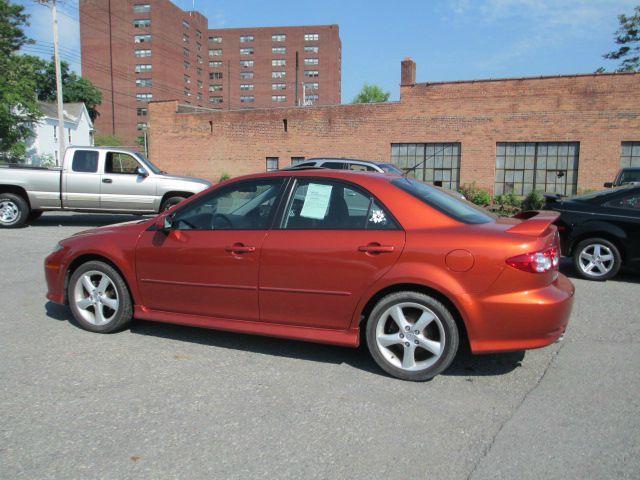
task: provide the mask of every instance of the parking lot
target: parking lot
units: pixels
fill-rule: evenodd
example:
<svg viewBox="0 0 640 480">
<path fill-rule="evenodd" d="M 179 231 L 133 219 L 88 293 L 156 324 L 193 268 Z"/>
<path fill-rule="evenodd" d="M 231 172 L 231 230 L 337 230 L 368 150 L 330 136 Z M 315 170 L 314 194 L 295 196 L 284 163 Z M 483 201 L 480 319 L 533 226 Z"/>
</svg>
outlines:
<svg viewBox="0 0 640 480">
<path fill-rule="evenodd" d="M 576 302 L 565 340 L 542 350 L 476 357 L 462 352 L 448 371 L 426 384 L 393 380 L 376 367 L 363 346 L 357 350 L 138 321 L 129 330 L 113 335 L 92 334 L 74 325 L 68 309 L 46 301 L 42 261 L 60 239 L 87 228 L 139 217 L 48 213 L 26 229 L 0 230 L 2 245 L 2 274 L 0 278 L 0 433 L 0 478 L 208 478 L 349 479 L 632 478 L 640 478 L 640 276 L 625 274 L 612 281 L 597 283 L 575 279 Z M 563 271 L 572 276 L 570 263 L 563 262 Z"/>
</svg>

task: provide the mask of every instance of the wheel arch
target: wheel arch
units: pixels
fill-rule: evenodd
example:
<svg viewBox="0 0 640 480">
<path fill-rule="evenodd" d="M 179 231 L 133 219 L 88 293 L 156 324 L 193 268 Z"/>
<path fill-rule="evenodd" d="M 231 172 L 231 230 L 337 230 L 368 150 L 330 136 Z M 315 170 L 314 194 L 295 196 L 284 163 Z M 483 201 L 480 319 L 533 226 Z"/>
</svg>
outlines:
<svg viewBox="0 0 640 480">
<path fill-rule="evenodd" d="M 23 187 L 12 185 L 0 184 L 0 194 L 9 193 L 17 195 L 21 197 L 27 204 L 30 210 L 31 208 L 31 204 L 28 193 Z"/>
<path fill-rule="evenodd" d="M 173 190 L 175 191 L 170 191 L 164 194 L 160 202 L 158 208 L 160 212 L 162 208 L 162 207 L 167 200 L 172 197 L 184 197 L 185 199 L 190 197 L 194 195 L 194 193 L 185 191 Z"/>
<path fill-rule="evenodd" d="M 573 256 L 577 245 L 584 240 L 591 238 L 602 238 L 609 241 L 614 244 L 620 253 L 623 261 L 626 255 L 623 238 L 625 236 L 623 231 L 617 232 L 617 228 L 612 226 L 610 229 L 598 229 L 588 230 L 578 233 L 572 240 L 569 249 L 568 256 Z"/>
<path fill-rule="evenodd" d="M 69 304 L 68 295 L 68 288 L 70 279 L 74 272 L 82 265 L 90 261 L 99 261 L 109 265 L 117 271 L 124 281 L 131 296 L 132 303 L 136 305 L 137 291 L 132 286 L 127 276 L 119 265 L 107 256 L 96 253 L 86 253 L 74 258 L 66 270 L 64 282 L 64 290 L 65 304 Z"/>
</svg>

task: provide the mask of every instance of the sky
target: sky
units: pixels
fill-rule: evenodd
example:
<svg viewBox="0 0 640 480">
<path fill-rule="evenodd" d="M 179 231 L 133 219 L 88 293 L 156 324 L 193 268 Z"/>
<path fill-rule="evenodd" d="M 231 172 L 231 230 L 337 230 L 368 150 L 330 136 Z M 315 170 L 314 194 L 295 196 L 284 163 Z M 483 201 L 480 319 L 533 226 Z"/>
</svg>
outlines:
<svg viewBox="0 0 640 480">
<path fill-rule="evenodd" d="M 209 18 L 209 28 L 223 28 L 339 24 L 342 43 L 342 101 L 347 104 L 354 98 L 365 82 L 378 85 L 391 94 L 391 100 L 399 99 L 400 61 L 409 56 L 417 62 L 417 82 L 427 82 L 590 73 L 601 67 L 613 71 L 618 63 L 601 58 L 603 54 L 615 49 L 614 34 L 618 27 L 617 14 L 630 14 L 640 0 L 422 0 L 394 2 L 373 0 L 272 1 L 256 0 L 174 0 L 176 4 L 186 10 L 197 9 Z M 68 61 L 76 72 L 80 72 L 78 0 L 58 0 L 62 58 Z M 52 53 L 51 9 L 32 0 L 14 2 L 24 5 L 31 16 L 27 34 L 37 42 L 24 51 L 50 58 Z"/>
</svg>

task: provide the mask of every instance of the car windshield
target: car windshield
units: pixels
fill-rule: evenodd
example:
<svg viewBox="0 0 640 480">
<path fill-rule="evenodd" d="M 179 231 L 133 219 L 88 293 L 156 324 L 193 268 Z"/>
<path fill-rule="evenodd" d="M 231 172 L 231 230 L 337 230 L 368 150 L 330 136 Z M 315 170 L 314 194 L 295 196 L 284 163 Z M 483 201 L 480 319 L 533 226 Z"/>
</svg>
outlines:
<svg viewBox="0 0 640 480">
<path fill-rule="evenodd" d="M 392 164 L 386 163 L 379 163 L 377 164 L 385 173 L 399 175 L 403 175 L 403 171 L 399 169 L 399 168 Z"/>
<path fill-rule="evenodd" d="M 630 182 L 640 182 L 640 170 L 628 170 L 622 172 L 620 178 L 620 183 L 622 184 Z"/>
<path fill-rule="evenodd" d="M 167 173 L 160 169 L 156 166 L 149 160 L 143 155 L 139 153 L 136 153 L 137 158 L 150 170 L 155 174 Z"/>
<path fill-rule="evenodd" d="M 494 218 L 486 212 L 469 202 L 461 200 L 452 195 L 413 179 L 405 178 L 392 180 L 391 184 L 407 192 L 433 208 L 458 221 L 469 224 L 479 224 L 492 222 Z"/>
</svg>

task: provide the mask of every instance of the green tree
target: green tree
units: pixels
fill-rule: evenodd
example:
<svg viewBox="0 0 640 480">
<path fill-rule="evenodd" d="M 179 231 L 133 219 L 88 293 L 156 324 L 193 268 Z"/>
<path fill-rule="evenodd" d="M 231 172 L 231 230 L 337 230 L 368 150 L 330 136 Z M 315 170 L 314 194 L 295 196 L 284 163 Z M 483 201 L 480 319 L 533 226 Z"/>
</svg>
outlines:
<svg viewBox="0 0 640 480">
<path fill-rule="evenodd" d="M 636 72 L 640 71 L 640 6 L 636 6 L 632 15 L 628 16 L 624 14 L 618 15 L 619 27 L 615 34 L 615 43 L 619 45 L 618 49 L 603 55 L 604 59 L 615 60 L 622 60 L 616 71 L 619 72 Z M 598 72 L 604 71 L 604 69 L 599 69 Z"/>
<path fill-rule="evenodd" d="M 100 135 L 95 137 L 94 142 L 95 146 L 123 146 L 123 141 L 119 137 L 112 135 Z"/>
<path fill-rule="evenodd" d="M 353 104 L 362 103 L 377 103 L 389 101 L 388 100 L 390 96 L 390 92 L 384 92 L 380 86 L 374 85 L 370 85 L 365 83 L 360 91 L 352 101 Z"/>
<path fill-rule="evenodd" d="M 32 65 L 17 53 L 21 46 L 32 42 L 24 35 L 23 26 L 28 25 L 28 16 L 23 13 L 24 7 L 19 5 L 15 5 L 6 0 L 0 0 L 0 153 L 5 159 L 14 160 L 25 153 L 25 139 L 30 135 L 30 124 L 41 116 L 34 93 L 36 86 Z"/>
<path fill-rule="evenodd" d="M 63 61 L 61 63 L 61 70 L 63 97 L 64 103 L 79 102 L 84 102 L 93 122 L 99 114 L 97 107 L 102 103 L 102 93 L 88 80 L 69 70 L 69 65 Z M 26 56 L 33 65 L 36 76 L 37 87 L 36 91 L 39 100 L 49 102 L 55 102 L 57 98 L 55 71 L 55 64 L 53 60 L 49 61 L 33 56 Z"/>
</svg>

